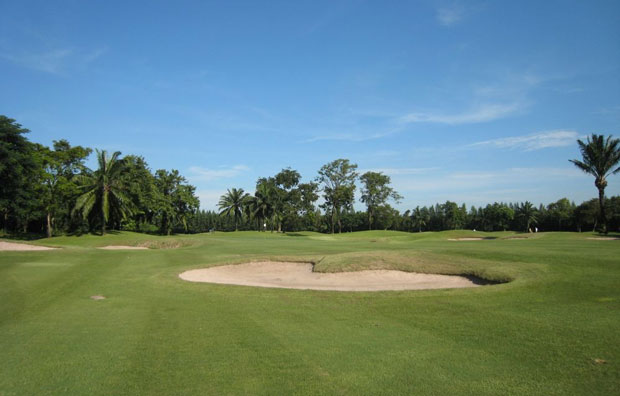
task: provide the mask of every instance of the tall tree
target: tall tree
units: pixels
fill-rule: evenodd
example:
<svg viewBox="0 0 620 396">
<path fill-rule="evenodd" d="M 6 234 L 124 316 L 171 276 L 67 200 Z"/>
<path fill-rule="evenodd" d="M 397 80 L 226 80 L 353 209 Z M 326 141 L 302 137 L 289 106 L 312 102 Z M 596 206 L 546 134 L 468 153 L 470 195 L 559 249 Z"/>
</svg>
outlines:
<svg viewBox="0 0 620 396">
<path fill-rule="evenodd" d="M 516 217 L 521 220 L 522 223 L 526 225 L 524 231 L 526 232 L 530 231 L 530 226 L 537 221 L 537 211 L 531 202 L 527 201 L 517 207 L 516 212 Z"/>
<path fill-rule="evenodd" d="M 136 231 L 153 231 L 157 228 L 152 223 L 158 211 L 158 204 L 160 203 L 161 197 L 157 188 L 155 178 L 151 172 L 145 159 L 141 156 L 129 155 L 124 157 L 125 166 L 124 177 L 124 183 L 127 187 L 127 196 L 131 199 L 133 208 L 132 219 L 132 223 L 129 224 L 130 228 Z"/>
<path fill-rule="evenodd" d="M 388 200 L 391 199 L 398 203 L 402 197 L 391 187 L 389 185 L 391 181 L 390 177 L 379 172 L 374 172 L 370 171 L 363 174 L 360 179 L 363 184 L 362 190 L 361 201 L 367 205 L 368 225 L 370 231 L 372 228 L 373 218 L 378 208 L 386 205 Z"/>
<path fill-rule="evenodd" d="M 241 217 L 247 200 L 249 196 L 242 188 L 238 189 L 236 188 L 231 189 L 227 190 L 227 193 L 221 196 L 220 200 L 218 205 L 220 210 L 220 215 L 234 216 L 235 230 L 236 232 L 238 229 L 238 221 Z"/>
<path fill-rule="evenodd" d="M 63 140 L 53 142 L 53 150 L 41 145 L 37 145 L 37 153 L 42 166 L 42 192 L 41 197 L 45 213 L 46 221 L 46 236 L 51 238 L 58 214 L 67 209 L 63 206 L 68 202 L 73 202 L 79 193 L 78 186 L 75 181 L 75 176 L 80 172 L 85 170 L 84 160 L 91 154 L 92 149 L 79 146 L 71 147 L 68 141 Z"/>
<path fill-rule="evenodd" d="M 122 154 L 118 151 L 109 156 L 105 150 L 96 150 L 97 157 L 99 168 L 91 174 L 83 174 L 76 177 L 86 191 L 78 197 L 74 210 L 82 213 L 86 220 L 96 206 L 100 216 L 102 235 L 105 235 L 106 225 L 112 213 L 121 219 L 125 219 L 131 212 L 131 202 L 125 194 L 126 188 L 123 181 L 124 162 L 118 157 Z"/>
<path fill-rule="evenodd" d="M 599 211 L 601 231 L 607 234 L 607 220 L 605 210 L 605 199 L 604 192 L 608 183 L 606 178 L 610 175 L 620 172 L 620 166 L 616 167 L 620 162 L 620 139 L 612 139 L 611 135 L 606 138 L 602 135 L 592 134 L 585 143 L 581 140 L 577 140 L 582 156 L 582 160 L 569 160 L 573 164 L 586 173 L 593 175 L 595 178 L 595 185 L 598 190 L 600 211 Z"/>
<path fill-rule="evenodd" d="M 429 213 L 427 208 L 425 207 L 421 209 L 418 205 L 412 212 L 411 217 L 414 227 L 418 228 L 418 232 L 421 232 L 423 227 L 425 227 L 430 219 Z"/>
<path fill-rule="evenodd" d="M 340 234 L 342 231 L 342 223 L 340 217 L 341 208 L 349 209 L 352 205 L 354 200 L 355 182 L 358 175 L 355 171 L 357 168 L 357 164 L 351 164 L 348 159 L 338 159 L 323 166 L 318 173 L 317 182 L 322 184 L 325 202 L 325 207 L 329 208 L 330 216 L 331 233 L 334 233 L 335 220 L 337 219 Z"/>
<path fill-rule="evenodd" d="M 171 234 L 175 224 L 181 224 L 186 232 L 188 231 L 188 217 L 198 209 L 199 201 L 194 195 L 195 187 L 186 184 L 187 180 L 176 170 L 168 171 L 161 169 L 156 171 L 155 178 L 155 182 L 158 192 L 158 205 L 157 210 L 160 226 L 160 231 L 167 235 Z"/>
<path fill-rule="evenodd" d="M 248 199 L 248 204 L 250 208 L 251 217 L 257 220 L 259 231 L 264 229 L 263 224 L 273 211 L 272 198 L 273 193 L 272 190 L 273 186 L 269 183 L 263 182 L 259 178 L 254 196 Z"/>
<path fill-rule="evenodd" d="M 9 219 L 10 215 L 15 214 L 18 208 L 17 204 L 20 200 L 20 196 L 27 195 L 30 190 L 31 182 L 37 170 L 37 165 L 32 154 L 33 146 L 24 135 L 30 131 L 24 128 L 13 119 L 0 115 L 0 210 L 2 213 L 2 222 L 5 233 L 9 226 Z"/>
</svg>

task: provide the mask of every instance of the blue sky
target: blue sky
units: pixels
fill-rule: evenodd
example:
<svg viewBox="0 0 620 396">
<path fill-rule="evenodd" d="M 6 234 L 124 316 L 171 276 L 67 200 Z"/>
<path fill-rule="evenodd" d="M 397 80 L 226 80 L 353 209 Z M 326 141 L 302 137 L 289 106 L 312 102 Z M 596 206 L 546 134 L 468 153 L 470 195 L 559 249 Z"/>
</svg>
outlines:
<svg viewBox="0 0 620 396">
<path fill-rule="evenodd" d="M 322 165 L 337 158 L 349 158 L 362 171 L 379 170 L 391 176 L 395 188 L 405 197 L 398 208 L 402 210 L 449 200 L 476 206 L 496 201 L 525 201 L 549 203 L 565 196 L 578 202 L 597 196 L 592 178 L 579 172 L 567 159 L 580 157 L 575 141 L 592 133 L 620 136 L 620 3 L 616 1 L 427 1 L 353 1 L 143 2 L 25 1 L 3 2 L 0 15 L 0 111 L 31 130 L 30 139 L 45 144 L 64 137 L 74 144 L 144 156 L 152 168 L 178 169 L 196 187 L 204 209 L 213 209 L 225 189 L 239 186 L 252 193 L 257 177 L 273 175 L 287 166 L 297 169 L 308 182 Z M 610 177 L 607 195 L 620 195 L 619 175 Z"/>
</svg>

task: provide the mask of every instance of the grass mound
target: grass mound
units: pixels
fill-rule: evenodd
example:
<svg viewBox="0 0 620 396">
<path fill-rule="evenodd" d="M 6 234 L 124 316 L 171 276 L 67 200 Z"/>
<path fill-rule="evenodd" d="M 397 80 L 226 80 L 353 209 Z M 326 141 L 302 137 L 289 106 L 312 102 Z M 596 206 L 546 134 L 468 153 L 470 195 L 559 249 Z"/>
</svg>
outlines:
<svg viewBox="0 0 620 396">
<path fill-rule="evenodd" d="M 505 271 L 495 263 L 477 259 L 470 259 L 425 251 L 400 252 L 388 251 L 369 251 L 365 252 L 351 252 L 324 256 L 315 262 L 314 272 L 343 272 L 367 270 L 395 270 L 430 274 L 453 275 L 470 275 L 493 282 L 503 283 L 513 280 L 516 274 Z"/>
</svg>

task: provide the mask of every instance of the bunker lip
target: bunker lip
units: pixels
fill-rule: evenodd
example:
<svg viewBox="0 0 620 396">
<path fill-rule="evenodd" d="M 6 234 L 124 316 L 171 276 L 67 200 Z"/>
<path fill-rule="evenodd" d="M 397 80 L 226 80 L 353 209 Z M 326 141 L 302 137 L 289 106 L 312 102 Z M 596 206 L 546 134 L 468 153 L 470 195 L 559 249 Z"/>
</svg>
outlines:
<svg viewBox="0 0 620 396">
<path fill-rule="evenodd" d="M 27 244 L 10 242 L 0 241 L 0 251 L 34 251 L 53 250 L 57 250 L 57 248 L 35 245 L 31 245 Z"/>
<path fill-rule="evenodd" d="M 313 264 L 307 263 L 262 261 L 242 264 L 217 266 L 208 268 L 191 270 L 179 274 L 180 278 L 187 281 L 246 286 L 311 290 L 353 291 L 415 290 L 475 287 L 492 283 L 476 277 L 414 273 L 392 270 L 368 270 L 351 272 L 329 273 L 321 273 L 313 272 Z"/>
<path fill-rule="evenodd" d="M 108 246 L 98 247 L 98 249 L 109 250 L 148 250 L 148 248 L 147 247 L 139 246 L 135 246 L 115 245 L 110 245 Z"/>
<path fill-rule="evenodd" d="M 464 237 L 460 238 L 453 238 L 447 239 L 450 241 L 474 241 L 491 240 L 498 239 L 495 237 Z"/>
</svg>

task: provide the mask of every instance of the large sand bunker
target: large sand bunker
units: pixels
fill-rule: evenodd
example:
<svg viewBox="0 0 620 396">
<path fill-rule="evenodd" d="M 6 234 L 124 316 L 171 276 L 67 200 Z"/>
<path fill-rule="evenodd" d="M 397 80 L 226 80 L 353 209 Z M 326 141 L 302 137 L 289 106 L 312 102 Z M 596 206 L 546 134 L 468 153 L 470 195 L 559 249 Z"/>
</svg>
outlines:
<svg viewBox="0 0 620 396">
<path fill-rule="evenodd" d="M 50 250 L 54 250 L 57 248 L 53 248 L 44 246 L 31 245 L 19 243 L 16 243 L 0 241 L 0 251 L 33 251 Z"/>
<path fill-rule="evenodd" d="M 333 273 L 321 273 L 313 272 L 313 267 L 310 263 L 276 262 L 267 261 L 233 265 L 220 266 L 203 269 L 190 270 L 179 274 L 180 278 L 187 281 L 278 288 L 351 291 L 409 290 L 476 287 L 481 283 L 476 280 L 461 276 L 425 274 L 390 270 L 370 270 L 353 272 Z"/>
</svg>

